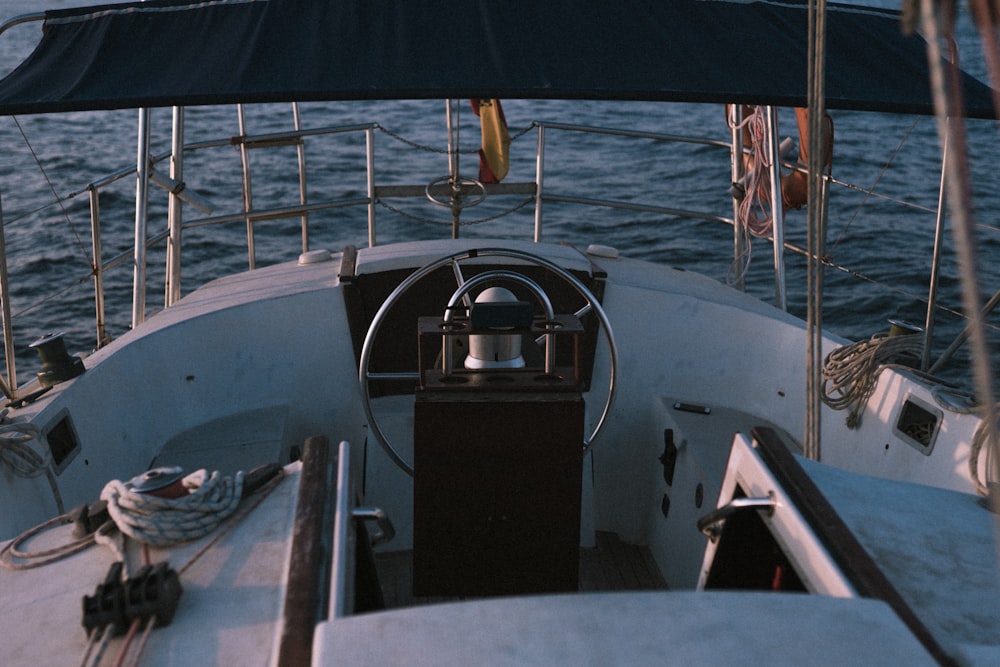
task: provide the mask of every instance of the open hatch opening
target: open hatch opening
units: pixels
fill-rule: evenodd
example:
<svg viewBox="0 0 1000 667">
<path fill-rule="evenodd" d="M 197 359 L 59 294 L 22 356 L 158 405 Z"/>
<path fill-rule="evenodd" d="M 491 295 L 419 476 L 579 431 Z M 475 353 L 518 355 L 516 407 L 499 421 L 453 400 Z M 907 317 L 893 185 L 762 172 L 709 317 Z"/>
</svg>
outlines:
<svg viewBox="0 0 1000 667">
<path fill-rule="evenodd" d="M 731 515 L 726 519 L 719 538 L 718 547 L 706 580 L 705 589 L 767 590 L 803 592 L 807 591 L 799 575 L 770 532 L 757 511 L 743 511 Z M 738 485 L 732 498 L 745 498 L 748 494 Z"/>
</svg>

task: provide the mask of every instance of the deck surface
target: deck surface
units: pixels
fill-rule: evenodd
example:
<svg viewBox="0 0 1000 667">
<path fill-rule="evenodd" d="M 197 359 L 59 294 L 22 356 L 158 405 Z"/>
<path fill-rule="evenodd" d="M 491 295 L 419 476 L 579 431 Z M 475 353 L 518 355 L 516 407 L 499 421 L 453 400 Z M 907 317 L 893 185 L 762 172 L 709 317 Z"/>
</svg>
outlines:
<svg viewBox="0 0 1000 667">
<path fill-rule="evenodd" d="M 666 584 L 650 552 L 648 547 L 631 545 L 621 542 L 616 534 L 607 532 L 597 532 L 597 548 L 580 548 L 580 591 L 592 592 L 601 591 L 647 590 L 667 589 Z M 446 598 L 413 597 L 412 592 L 412 551 L 377 554 L 376 560 L 386 608 L 400 607 L 446 601 Z"/>
<path fill-rule="evenodd" d="M 658 590 L 667 588 L 666 583 L 647 546 L 637 546 L 621 542 L 616 534 L 607 532 L 597 532 L 597 547 L 589 549 L 581 549 L 580 566 L 580 591 Z"/>
</svg>

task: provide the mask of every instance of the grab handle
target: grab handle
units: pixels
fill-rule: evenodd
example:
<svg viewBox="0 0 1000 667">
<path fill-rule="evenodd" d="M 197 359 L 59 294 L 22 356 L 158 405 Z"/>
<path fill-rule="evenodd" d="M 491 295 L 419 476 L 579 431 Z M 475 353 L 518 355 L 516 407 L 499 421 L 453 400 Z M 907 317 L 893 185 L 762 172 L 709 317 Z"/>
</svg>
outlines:
<svg viewBox="0 0 1000 667">
<path fill-rule="evenodd" d="M 721 535 L 722 525 L 727 518 L 739 512 L 751 509 L 764 510 L 769 517 L 773 514 L 776 501 L 772 491 L 767 496 L 738 498 L 731 500 L 728 504 L 713 511 L 700 518 L 697 523 L 698 529 L 710 537 L 713 542 Z"/>
<path fill-rule="evenodd" d="M 376 522 L 377 530 L 370 538 L 372 546 L 388 542 L 392 540 L 395 535 L 394 525 L 386 512 L 382 509 L 377 507 L 363 506 L 359 506 L 354 509 L 352 513 L 352 517 L 366 521 L 372 521 Z"/>
</svg>

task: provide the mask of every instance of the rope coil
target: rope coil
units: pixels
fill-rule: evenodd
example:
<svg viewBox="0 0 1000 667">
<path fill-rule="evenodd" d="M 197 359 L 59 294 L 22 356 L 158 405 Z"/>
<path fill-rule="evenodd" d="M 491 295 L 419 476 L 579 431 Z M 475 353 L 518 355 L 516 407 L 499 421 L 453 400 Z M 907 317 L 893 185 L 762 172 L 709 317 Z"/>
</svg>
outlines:
<svg viewBox="0 0 1000 667">
<path fill-rule="evenodd" d="M 35 551 L 26 551 L 21 548 L 30 540 L 38 535 L 55 527 L 66 525 L 72 521 L 68 514 L 62 514 L 26 531 L 6 544 L 0 552 L 0 566 L 10 570 L 24 570 L 42 566 L 65 558 L 88 548 L 95 542 L 92 534 L 52 548 Z"/>
<path fill-rule="evenodd" d="M 63 513 L 65 509 L 52 466 L 53 461 L 50 447 L 38 426 L 29 422 L 11 422 L 0 425 L 0 463 L 5 464 L 15 476 L 25 479 L 32 479 L 46 475 L 58 512 Z M 7 409 L 0 412 L 0 420 L 6 417 Z"/>
<path fill-rule="evenodd" d="M 745 186 L 745 195 L 739 205 L 739 222 L 741 231 L 748 236 L 765 237 L 771 233 L 773 222 L 768 200 L 760 194 L 766 190 L 769 179 L 769 170 L 771 166 L 771 159 L 767 149 L 766 122 L 763 106 L 758 106 L 736 127 L 749 135 L 750 143 L 751 166 L 747 173 L 748 181 Z"/>
<path fill-rule="evenodd" d="M 155 546 L 166 546 L 199 538 L 214 530 L 221 522 L 236 510 L 242 496 L 244 475 L 242 470 L 233 477 L 221 477 L 217 470 L 209 475 L 206 470 L 202 469 L 185 476 L 181 482 L 189 491 L 188 495 L 172 499 L 136 492 L 119 480 L 113 480 L 105 486 L 100 496 L 107 504 L 110 516 L 121 532 L 131 538 Z"/>
<path fill-rule="evenodd" d="M 251 480 L 244 485 L 244 472 L 238 472 L 235 478 L 220 478 L 217 471 L 208 476 L 203 469 L 184 477 L 180 482 L 193 493 L 178 499 L 172 500 L 136 492 L 125 483 L 115 480 L 107 484 L 104 491 L 112 521 L 107 521 L 94 531 L 49 548 L 30 550 L 24 546 L 42 533 L 71 524 L 77 519 L 76 512 L 63 513 L 23 533 L 0 548 L 0 567 L 12 570 L 21 570 L 39 567 L 61 560 L 84 550 L 96 543 L 108 547 L 117 559 L 126 565 L 124 534 L 159 547 L 195 539 L 211 532 L 225 520 L 231 517 L 238 523 L 264 499 L 283 479 L 279 466 L 278 474 L 262 478 L 251 471 Z M 186 569 L 235 524 L 229 523 L 196 553 L 181 570 Z M 254 502 L 244 503 L 243 509 L 236 513 L 244 495 L 256 495 Z"/>
<path fill-rule="evenodd" d="M 989 472 L 992 468 L 990 457 L 994 455 L 995 447 L 988 446 L 991 440 L 995 442 L 997 431 L 996 427 L 991 428 L 990 421 L 987 417 L 989 411 L 983 411 L 983 416 L 970 445 L 968 465 L 968 471 L 975 490 L 981 496 L 988 497 L 990 493 L 990 488 L 997 481 L 989 479 Z M 980 472 L 980 457 L 984 457 L 985 469 L 984 473 Z"/>
<path fill-rule="evenodd" d="M 874 390 L 878 376 L 883 368 L 908 356 L 919 358 L 923 348 L 922 338 L 918 335 L 891 335 L 887 332 L 873 335 L 870 339 L 843 346 L 829 353 L 824 360 L 822 371 L 823 384 L 822 401 L 835 410 L 849 409 L 846 426 L 853 429 L 860 426 L 861 414 Z"/>
<path fill-rule="evenodd" d="M 0 425 L 0 460 L 10 468 L 13 473 L 19 477 L 29 479 L 41 476 L 47 471 L 51 458 L 49 449 L 42 441 L 40 429 L 34 424 L 27 422 L 14 422 Z M 32 442 L 37 443 L 37 449 L 31 446 Z"/>
</svg>

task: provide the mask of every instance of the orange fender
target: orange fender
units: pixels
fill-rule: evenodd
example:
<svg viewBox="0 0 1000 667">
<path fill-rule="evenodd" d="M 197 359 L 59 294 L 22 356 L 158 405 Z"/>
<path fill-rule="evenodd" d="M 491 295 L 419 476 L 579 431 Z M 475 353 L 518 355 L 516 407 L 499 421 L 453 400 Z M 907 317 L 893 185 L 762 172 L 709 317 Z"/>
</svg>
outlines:
<svg viewBox="0 0 1000 667">
<path fill-rule="evenodd" d="M 498 183 L 507 175 L 509 168 L 509 156 L 511 140 L 500 101 L 495 99 L 471 100 L 473 112 L 480 117 L 482 138 L 482 144 L 479 150 L 480 161 L 479 180 L 484 183 Z"/>
</svg>

